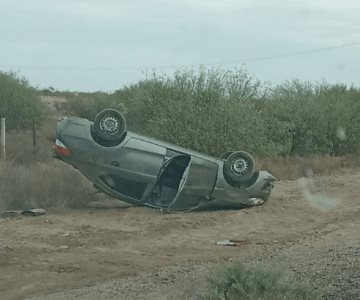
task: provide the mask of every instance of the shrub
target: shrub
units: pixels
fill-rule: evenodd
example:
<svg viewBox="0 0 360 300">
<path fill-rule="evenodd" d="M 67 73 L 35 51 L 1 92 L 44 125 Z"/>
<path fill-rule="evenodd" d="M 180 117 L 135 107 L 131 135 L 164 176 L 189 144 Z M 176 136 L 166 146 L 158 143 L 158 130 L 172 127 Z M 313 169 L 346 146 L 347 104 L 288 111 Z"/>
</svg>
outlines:
<svg viewBox="0 0 360 300">
<path fill-rule="evenodd" d="M 81 173 L 70 166 L 53 158 L 52 157 L 52 147 L 53 141 L 48 138 L 53 135 L 56 120 L 52 120 L 49 126 L 38 131 L 37 148 L 33 150 L 32 139 L 32 133 L 24 130 L 11 132 L 7 136 L 7 158 L 6 165 L 0 160 L 0 210 L 9 209 L 27 209 L 35 207 L 46 208 L 65 208 L 63 207 L 76 208 L 86 206 L 88 202 L 95 199 L 95 190 L 90 182 Z"/>
<path fill-rule="evenodd" d="M 46 106 L 41 101 L 39 94 L 35 89 L 31 87 L 26 79 L 21 77 L 14 73 L 5 73 L 0 71 L 0 117 L 7 117 L 6 124 L 8 130 L 29 128 L 31 125 L 34 118 L 38 124 L 46 117 Z"/>
<path fill-rule="evenodd" d="M 14 165 L 9 163 L 5 165 L 0 165 L 0 209 L 17 209 L 44 208 L 57 208 L 68 207 L 73 208 L 84 207 L 86 203 L 93 200 L 95 191 L 92 187 L 90 182 L 79 172 L 62 163 L 55 161 L 45 163 L 35 163 L 28 165 Z"/>
<path fill-rule="evenodd" d="M 325 155 L 337 156 L 360 153 L 360 89 L 339 84 L 313 83 L 297 80 L 287 81 L 272 88 L 249 75 L 246 70 L 238 69 L 231 71 L 202 68 L 198 71 L 190 70 L 178 71 L 172 76 L 163 76 L 155 74 L 137 83 L 121 89 L 112 94 L 99 93 L 74 95 L 69 98 L 69 111 L 73 114 L 90 119 L 94 118 L 97 112 L 105 108 L 116 108 L 125 114 L 129 129 L 151 136 L 213 155 L 219 155 L 223 152 L 231 150 L 246 150 L 259 157 Z"/>
<path fill-rule="evenodd" d="M 278 86 L 273 90 L 271 95 L 262 108 L 269 130 L 269 134 L 275 144 L 281 145 L 281 152 L 278 154 L 287 155 L 303 155 L 315 154 L 342 155 L 352 153 L 358 153 L 360 149 L 360 136 L 356 133 L 360 128 L 360 91 L 352 87 L 348 89 L 346 86 L 339 84 L 332 85 L 324 83 L 314 84 L 297 80 L 292 80 Z"/>
<path fill-rule="evenodd" d="M 123 90 L 119 91 L 113 96 L 124 103 L 127 113 L 127 117 L 132 121 L 128 124 L 134 124 L 133 120 L 138 119 L 136 127 L 143 133 L 187 147 L 214 155 L 218 155 L 228 149 L 241 149 L 260 154 L 273 154 L 275 150 L 272 143 L 268 138 L 265 124 L 257 107 L 266 96 L 266 88 L 258 81 L 249 76 L 244 70 L 229 71 L 200 69 L 198 72 L 190 71 L 176 72 L 173 78 L 155 75 L 151 78 Z"/>
<path fill-rule="evenodd" d="M 208 280 L 208 287 L 206 291 L 202 296 L 203 299 L 224 299 L 265 300 L 315 300 L 321 298 L 320 294 L 316 291 L 308 286 L 303 285 L 290 280 L 283 271 L 278 268 L 266 267 L 260 265 L 252 266 L 246 266 L 242 264 L 237 263 L 224 266 L 215 271 L 213 275 Z"/>
<path fill-rule="evenodd" d="M 115 101 L 109 94 L 100 92 L 94 93 L 75 93 L 71 95 L 67 95 L 66 98 L 68 100 L 68 104 L 66 109 L 69 114 L 89 119 L 89 120 L 93 120 L 98 112 L 106 108 L 111 108 L 123 111 L 123 107 L 121 102 Z"/>
</svg>

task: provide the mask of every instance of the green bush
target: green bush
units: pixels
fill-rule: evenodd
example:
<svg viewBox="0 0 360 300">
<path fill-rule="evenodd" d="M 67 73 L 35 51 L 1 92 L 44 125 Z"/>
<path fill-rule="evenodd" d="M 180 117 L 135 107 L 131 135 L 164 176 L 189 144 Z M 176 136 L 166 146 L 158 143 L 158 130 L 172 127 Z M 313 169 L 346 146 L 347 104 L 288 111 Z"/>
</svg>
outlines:
<svg viewBox="0 0 360 300">
<path fill-rule="evenodd" d="M 0 117 L 6 117 L 6 123 L 7 129 L 25 129 L 31 126 L 33 119 L 36 119 L 37 124 L 43 121 L 46 115 L 46 106 L 41 101 L 39 93 L 32 87 L 31 87 L 26 79 L 21 77 L 14 73 L 5 73 L 0 71 Z"/>
<path fill-rule="evenodd" d="M 288 81 L 272 88 L 252 77 L 243 68 L 229 71 L 202 68 L 197 71 L 178 71 L 172 76 L 163 76 L 155 74 L 137 83 L 121 89 L 112 94 L 98 93 L 73 95 L 69 100 L 69 109 L 72 114 L 93 119 L 97 112 L 105 108 L 116 108 L 124 113 L 130 130 L 134 131 L 213 155 L 219 155 L 223 152 L 231 150 L 244 150 L 258 156 L 291 156 L 326 155 L 335 156 L 360 153 L 360 89 L 339 84 L 313 83 L 296 80 Z"/>
<path fill-rule="evenodd" d="M 114 100 L 109 94 L 100 92 L 94 93 L 74 93 L 70 95 L 65 96 L 68 102 L 67 109 L 68 113 L 91 120 L 93 120 L 98 112 L 106 108 L 112 108 L 123 111 L 123 107 L 121 103 Z"/>
<path fill-rule="evenodd" d="M 237 263 L 224 266 L 215 271 L 213 275 L 208 278 L 208 286 L 201 298 L 211 300 L 223 299 L 230 300 L 234 299 L 253 300 L 313 300 L 322 299 L 319 293 L 310 287 L 293 281 L 281 270 L 277 268 L 260 266 L 261 265 L 251 266 L 247 266 Z"/>
<path fill-rule="evenodd" d="M 360 120 L 360 91 L 354 88 L 348 89 L 346 86 L 338 84 L 332 85 L 324 83 L 316 84 L 295 80 L 278 86 L 274 89 L 269 99 L 264 105 L 262 109 L 267 117 L 268 128 L 270 129 L 269 133 L 276 144 L 282 144 L 282 149 L 280 154 L 289 155 L 301 155 L 318 154 L 341 155 L 353 153 L 358 153 L 360 149 L 360 135 L 356 132 L 359 132 Z"/>
<path fill-rule="evenodd" d="M 128 125 L 133 124 L 136 129 L 151 136 L 210 154 L 215 155 L 230 149 L 241 149 L 261 154 L 272 154 L 276 152 L 272 141 L 268 139 L 267 130 L 263 119 L 258 107 L 264 99 L 266 94 L 266 88 L 257 80 L 252 78 L 243 70 L 228 71 L 199 69 L 199 72 L 187 71 L 175 73 L 173 78 L 155 75 L 153 77 L 115 93 L 114 97 L 123 102 L 126 109 L 127 118 L 131 120 Z"/>
</svg>

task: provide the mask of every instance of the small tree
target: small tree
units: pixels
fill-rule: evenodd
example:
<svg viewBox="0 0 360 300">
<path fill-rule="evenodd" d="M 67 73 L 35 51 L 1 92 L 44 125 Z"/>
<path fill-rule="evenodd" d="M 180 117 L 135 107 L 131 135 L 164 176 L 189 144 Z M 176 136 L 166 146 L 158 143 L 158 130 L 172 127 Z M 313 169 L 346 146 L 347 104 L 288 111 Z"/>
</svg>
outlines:
<svg viewBox="0 0 360 300">
<path fill-rule="evenodd" d="M 7 118 L 7 129 L 23 129 L 30 128 L 33 118 L 40 122 L 46 117 L 46 106 L 41 101 L 39 94 L 35 89 L 31 87 L 26 79 L 21 77 L 14 73 L 5 73 L 0 71 L 0 115 Z"/>
</svg>

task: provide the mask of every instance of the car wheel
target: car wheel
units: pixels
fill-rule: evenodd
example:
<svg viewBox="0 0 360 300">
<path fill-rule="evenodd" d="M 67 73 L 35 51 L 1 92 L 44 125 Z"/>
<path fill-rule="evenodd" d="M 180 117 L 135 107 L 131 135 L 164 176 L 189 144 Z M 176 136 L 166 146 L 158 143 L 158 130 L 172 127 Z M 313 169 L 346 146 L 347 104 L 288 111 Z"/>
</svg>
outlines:
<svg viewBox="0 0 360 300">
<path fill-rule="evenodd" d="M 232 185 L 238 185 L 250 179 L 253 175 L 255 171 L 255 161 L 253 157 L 249 153 L 242 151 L 238 151 L 230 154 L 227 158 L 224 164 L 223 171 L 224 176 L 228 183 Z"/>
<path fill-rule="evenodd" d="M 126 122 L 125 118 L 119 111 L 112 109 L 107 109 L 98 113 L 95 118 L 93 126 L 93 134 L 95 135 L 96 139 L 101 141 L 115 143 L 120 142 L 126 132 Z"/>
</svg>

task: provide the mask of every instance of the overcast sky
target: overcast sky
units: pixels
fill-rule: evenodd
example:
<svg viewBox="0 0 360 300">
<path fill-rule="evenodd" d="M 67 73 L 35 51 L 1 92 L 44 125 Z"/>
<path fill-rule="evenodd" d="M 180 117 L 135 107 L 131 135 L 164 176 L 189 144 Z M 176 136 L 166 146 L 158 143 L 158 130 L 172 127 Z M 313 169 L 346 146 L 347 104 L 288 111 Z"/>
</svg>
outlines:
<svg viewBox="0 0 360 300">
<path fill-rule="evenodd" d="M 201 64 L 229 69 L 245 64 L 247 70 L 257 78 L 275 83 L 292 78 L 316 81 L 341 82 L 360 86 L 360 0 L 173 0 L 30 0 L 0 0 L 0 70 L 5 71 L 13 70 L 28 78 L 33 85 L 42 88 L 52 87 L 62 90 L 93 91 L 112 91 L 144 78 L 144 73 L 153 69 L 171 75 L 176 69 L 189 68 L 198 68 Z"/>
</svg>

